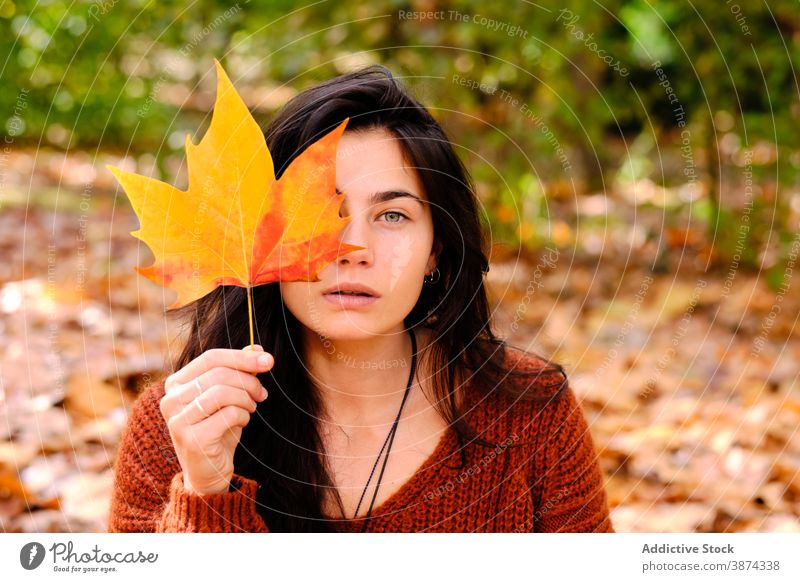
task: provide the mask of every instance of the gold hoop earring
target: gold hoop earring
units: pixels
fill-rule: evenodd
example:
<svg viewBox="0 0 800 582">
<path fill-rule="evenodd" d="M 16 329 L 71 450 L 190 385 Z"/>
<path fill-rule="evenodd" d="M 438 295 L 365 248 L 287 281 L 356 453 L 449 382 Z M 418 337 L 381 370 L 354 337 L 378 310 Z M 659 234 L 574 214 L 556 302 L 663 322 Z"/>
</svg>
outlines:
<svg viewBox="0 0 800 582">
<path fill-rule="evenodd" d="M 438 267 L 429 275 L 424 275 L 424 283 L 433 284 L 437 283 L 440 279 L 441 274 Z"/>
</svg>

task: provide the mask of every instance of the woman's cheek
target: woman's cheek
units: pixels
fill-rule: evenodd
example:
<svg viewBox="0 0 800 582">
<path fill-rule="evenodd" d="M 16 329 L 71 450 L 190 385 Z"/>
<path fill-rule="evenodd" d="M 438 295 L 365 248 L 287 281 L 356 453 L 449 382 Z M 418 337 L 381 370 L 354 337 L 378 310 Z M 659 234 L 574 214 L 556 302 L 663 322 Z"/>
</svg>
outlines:
<svg viewBox="0 0 800 582">
<path fill-rule="evenodd" d="M 300 321 L 307 327 L 314 329 L 319 328 L 320 318 L 320 308 L 314 301 L 307 284 L 300 282 L 293 283 L 281 283 L 281 292 L 283 301 L 287 309 Z"/>
<path fill-rule="evenodd" d="M 403 305 L 410 310 L 416 303 L 422 290 L 424 281 L 425 269 L 430 251 L 415 246 L 409 249 L 410 256 L 401 269 L 397 269 L 393 274 L 393 278 L 397 280 L 392 291 L 398 301 L 398 305 Z"/>
</svg>

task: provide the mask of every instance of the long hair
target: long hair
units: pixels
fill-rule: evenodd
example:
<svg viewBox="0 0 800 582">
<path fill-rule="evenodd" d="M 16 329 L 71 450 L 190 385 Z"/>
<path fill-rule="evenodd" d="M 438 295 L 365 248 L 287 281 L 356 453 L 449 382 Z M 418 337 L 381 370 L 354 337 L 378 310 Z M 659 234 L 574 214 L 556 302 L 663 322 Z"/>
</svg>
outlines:
<svg viewBox="0 0 800 582">
<path fill-rule="evenodd" d="M 421 325 L 432 330 L 432 341 L 424 355 L 431 371 L 432 404 L 459 437 L 461 468 L 466 464 L 464 449 L 467 441 L 491 448 L 497 444 L 481 438 L 466 420 L 457 397 L 468 383 L 487 393 L 497 389 L 516 399 L 553 399 L 561 394 L 568 381 L 562 367 L 542 357 L 543 367 L 531 376 L 509 364 L 506 356 L 511 347 L 492 333 L 489 306 L 483 276 L 488 272 L 487 243 L 480 223 L 478 202 L 471 179 L 443 129 L 422 104 L 382 66 L 372 66 L 334 78 L 303 91 L 288 102 L 267 127 L 265 135 L 278 177 L 303 150 L 349 117 L 346 132 L 382 127 L 398 139 L 408 166 L 415 169 L 430 203 L 440 278 L 437 284 L 425 285 L 416 304 L 404 321 L 407 330 Z M 258 377 L 271 396 L 259 405 L 243 432 L 233 460 L 236 473 L 260 482 L 257 508 L 272 532 L 334 531 L 334 525 L 323 516 L 323 493 L 330 487 L 341 510 L 342 504 L 324 461 L 322 441 L 317 423 L 323 406 L 303 362 L 301 324 L 283 304 L 279 283 L 256 286 L 253 290 L 255 341 L 276 358 L 273 369 Z M 189 331 L 185 346 L 173 366 L 178 370 L 210 348 L 240 349 L 249 343 L 248 306 L 244 287 L 222 285 L 196 302 L 169 312 L 186 321 Z M 525 382 L 508 381 L 508 377 L 525 375 Z M 542 377 L 557 381 L 542 382 Z"/>
</svg>

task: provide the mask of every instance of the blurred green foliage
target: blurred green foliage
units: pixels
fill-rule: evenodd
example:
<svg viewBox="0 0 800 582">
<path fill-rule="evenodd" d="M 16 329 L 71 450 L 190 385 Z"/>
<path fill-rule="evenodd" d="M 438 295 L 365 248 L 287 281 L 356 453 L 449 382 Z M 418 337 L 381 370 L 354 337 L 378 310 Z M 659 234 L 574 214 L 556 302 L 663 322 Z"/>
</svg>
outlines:
<svg viewBox="0 0 800 582">
<path fill-rule="evenodd" d="M 14 144 L 153 155 L 164 178 L 171 172 L 167 159 L 182 159 L 184 134 L 203 135 L 214 96 L 213 58 L 219 58 L 262 124 L 295 91 L 361 64 L 382 63 L 404 80 L 445 126 L 478 183 L 494 233 L 536 248 L 549 241 L 569 243 L 570 230 L 552 228 L 554 206 L 560 202 L 577 217 L 576 197 L 597 192 L 612 196 L 618 185 L 643 180 L 671 188 L 694 187 L 705 204 L 709 241 L 725 241 L 715 251 L 723 258 L 733 255 L 737 227 L 750 197 L 759 199 L 752 209 L 747 245 L 792 241 L 785 233 L 796 227 L 800 148 L 797 64 L 800 53 L 800 11 L 795 0 L 750 3 L 721 0 L 605 0 L 595 3 L 565 0 L 555 6 L 515 2 L 373 0 L 369 3 L 321 2 L 304 6 L 283 0 L 252 0 L 248 2 L 110 0 L 25 2 L 4 0 L 0 6 L 0 129 Z M 766 248 L 745 252 L 745 263 L 756 264 Z M 743 187 L 749 175 L 757 186 L 748 191 Z M 694 194 L 680 202 L 691 207 Z M 764 229 L 784 234 L 770 238 Z"/>
</svg>

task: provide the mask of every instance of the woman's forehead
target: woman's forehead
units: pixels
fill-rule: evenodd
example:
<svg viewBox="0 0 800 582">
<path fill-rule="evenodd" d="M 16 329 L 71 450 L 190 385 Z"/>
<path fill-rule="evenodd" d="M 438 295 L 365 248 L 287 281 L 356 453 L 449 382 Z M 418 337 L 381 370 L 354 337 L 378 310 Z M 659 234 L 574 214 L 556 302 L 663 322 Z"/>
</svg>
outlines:
<svg viewBox="0 0 800 582">
<path fill-rule="evenodd" d="M 416 172 L 406 161 L 399 139 L 384 129 L 374 129 L 363 131 L 345 132 L 340 140 L 337 150 L 336 186 L 339 193 L 344 192 L 351 198 L 362 198 L 373 203 L 379 202 L 374 195 L 389 192 L 404 192 L 424 201 L 425 196 Z"/>
</svg>

